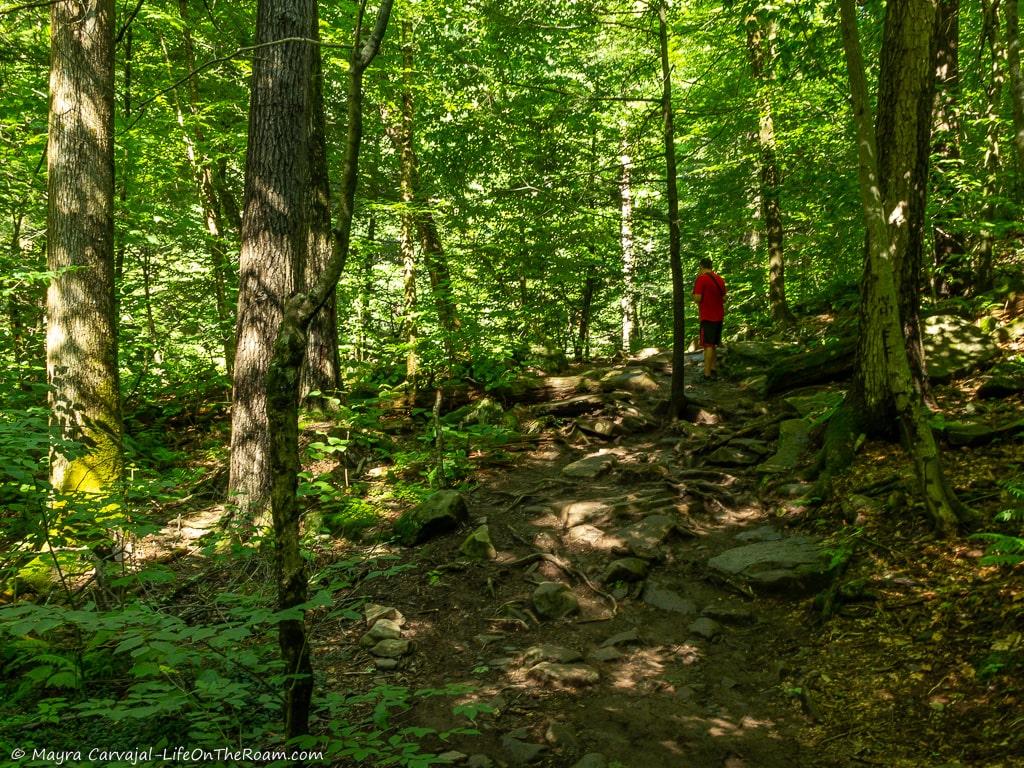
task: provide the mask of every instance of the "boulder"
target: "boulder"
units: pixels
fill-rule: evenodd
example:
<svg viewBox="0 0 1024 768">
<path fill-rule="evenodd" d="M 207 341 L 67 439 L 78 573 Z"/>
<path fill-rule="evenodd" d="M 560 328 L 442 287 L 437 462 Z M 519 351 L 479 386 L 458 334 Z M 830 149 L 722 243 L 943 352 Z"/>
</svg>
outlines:
<svg viewBox="0 0 1024 768">
<path fill-rule="evenodd" d="M 807 536 L 796 536 L 780 540 L 749 544 L 728 550 L 708 560 L 708 566 L 711 570 L 729 578 L 763 590 L 777 590 L 797 592 L 815 589 L 825 585 L 832 575 L 831 559 L 820 541 Z"/>
<path fill-rule="evenodd" d="M 712 640 L 718 636 L 721 632 L 721 627 L 717 622 L 708 617 L 702 616 L 689 624 L 688 629 L 691 633 L 695 634 L 708 640 Z"/>
<path fill-rule="evenodd" d="M 605 473 L 615 466 L 618 458 L 613 454 L 599 452 L 588 456 L 571 463 L 562 469 L 562 474 L 567 477 L 587 479 L 594 479 Z"/>
<path fill-rule="evenodd" d="M 415 508 L 403 514 L 395 523 L 395 530 L 402 544 L 409 546 L 421 543 L 437 535 L 454 530 L 468 518 L 469 513 L 465 498 L 455 490 L 443 490 L 435 493 Z"/>
<path fill-rule="evenodd" d="M 579 607 L 578 599 L 568 585 L 560 582 L 542 582 L 535 590 L 532 596 L 533 605 L 539 615 L 545 618 L 554 619 L 565 617 L 578 611 Z"/>
<path fill-rule="evenodd" d="M 657 555 L 659 546 L 665 542 L 677 529 L 676 521 L 667 515 L 658 514 L 649 516 L 621 530 L 618 535 L 624 543 L 626 549 L 637 557 L 651 558 Z"/>
<path fill-rule="evenodd" d="M 618 390 L 641 394 L 658 392 L 661 388 L 659 384 L 646 369 L 638 368 L 622 371 L 612 371 L 601 379 L 602 386 L 607 390 Z"/>
<path fill-rule="evenodd" d="M 483 560 L 494 560 L 497 556 L 497 552 L 491 539 L 488 525 L 484 524 L 471 533 L 464 541 L 460 547 L 460 552 L 470 559 Z"/>
<path fill-rule="evenodd" d="M 1024 393 L 1024 365 L 1019 362 L 997 364 L 988 373 L 976 393 L 976 398 L 983 399 L 1002 398 Z"/>
<path fill-rule="evenodd" d="M 769 474 L 791 473 L 800 463 L 803 456 L 810 444 L 811 425 L 805 419 L 792 419 L 782 421 L 779 426 L 779 438 L 775 454 L 768 458 L 757 467 L 757 472 Z"/>
<path fill-rule="evenodd" d="M 922 320 L 922 339 L 929 378 L 935 381 L 947 381 L 989 363 L 999 355 L 999 349 L 991 337 L 970 321 L 951 315 L 937 315 Z"/>
<path fill-rule="evenodd" d="M 523 741 L 510 734 L 505 734 L 501 740 L 502 746 L 512 766 L 524 766 L 529 765 L 539 760 L 548 747 L 544 745 Z"/>
</svg>

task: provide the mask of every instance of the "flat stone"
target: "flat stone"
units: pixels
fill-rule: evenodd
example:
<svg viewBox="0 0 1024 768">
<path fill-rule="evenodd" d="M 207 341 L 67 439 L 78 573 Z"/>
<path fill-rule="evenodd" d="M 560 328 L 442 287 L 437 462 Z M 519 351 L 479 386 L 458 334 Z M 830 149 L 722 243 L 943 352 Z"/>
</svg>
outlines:
<svg viewBox="0 0 1024 768">
<path fill-rule="evenodd" d="M 820 416 L 835 407 L 842 402 L 845 396 L 845 391 L 826 390 L 803 396 L 793 396 L 784 398 L 784 402 L 797 413 L 801 419 L 810 416 Z"/>
<path fill-rule="evenodd" d="M 649 561 L 639 558 L 631 557 L 614 560 L 607 566 L 601 577 L 601 581 L 605 583 L 642 581 L 648 574 L 650 567 Z"/>
<path fill-rule="evenodd" d="M 372 603 L 367 603 L 364 607 L 364 615 L 367 626 L 372 626 L 378 619 L 387 619 L 393 621 L 400 626 L 404 625 L 405 619 L 403 615 L 395 608 Z"/>
<path fill-rule="evenodd" d="M 530 666 L 546 661 L 567 664 L 582 660 L 583 656 L 579 651 L 551 644 L 543 644 L 529 647 L 524 654 L 524 663 Z"/>
<path fill-rule="evenodd" d="M 378 657 L 396 659 L 408 653 L 411 649 L 411 644 L 409 640 L 405 639 L 386 639 L 380 641 L 370 649 L 370 653 Z"/>
<path fill-rule="evenodd" d="M 494 768 L 494 762 L 488 756 L 481 754 L 474 754 L 469 757 L 466 763 L 467 768 Z"/>
<path fill-rule="evenodd" d="M 999 349 L 990 335 L 969 321 L 953 315 L 939 315 L 922 319 L 922 338 L 928 375 L 934 381 L 947 381 L 957 376 L 964 374 L 993 360 L 999 355 Z"/>
<path fill-rule="evenodd" d="M 773 526 L 769 525 L 754 528 L 740 533 L 735 536 L 735 540 L 747 543 L 773 541 L 777 541 L 783 539 L 783 534 Z"/>
<path fill-rule="evenodd" d="M 642 642 L 638 634 L 635 630 L 626 630 L 610 637 L 601 643 L 601 648 L 608 648 L 623 645 L 639 644 Z"/>
<path fill-rule="evenodd" d="M 722 446 L 710 454 L 705 459 L 706 463 L 717 466 L 748 466 L 757 463 L 758 459 L 757 455 L 728 446 Z"/>
<path fill-rule="evenodd" d="M 587 479 L 594 479 L 607 472 L 617 464 L 617 458 L 614 454 L 606 453 L 595 453 L 571 463 L 562 469 L 562 474 L 567 477 Z"/>
<path fill-rule="evenodd" d="M 779 426 L 779 435 L 776 453 L 757 466 L 757 471 L 765 474 L 790 473 L 799 465 L 810 444 L 811 423 L 803 419 L 789 419 L 781 422 Z"/>
<path fill-rule="evenodd" d="M 581 417 L 576 419 L 576 424 L 579 429 L 585 433 L 608 439 L 619 436 L 624 433 L 622 427 L 613 419 L 606 417 Z"/>
<path fill-rule="evenodd" d="M 485 524 L 480 526 L 467 537 L 460 547 L 460 552 L 467 557 L 478 560 L 493 560 L 497 558 L 497 553 L 490 536 L 489 526 Z"/>
<path fill-rule="evenodd" d="M 830 577 L 830 559 L 819 540 L 803 536 L 795 536 L 781 540 L 749 544 L 729 550 L 708 560 L 708 568 L 732 579 L 737 579 L 755 588 L 800 591 L 813 589 L 826 583 Z"/>
<path fill-rule="evenodd" d="M 724 606 L 717 606 L 712 604 L 706 606 L 701 612 L 702 616 L 710 618 L 723 624 L 727 624 L 737 626 L 749 626 L 757 623 L 757 615 L 747 609 Z"/>
<path fill-rule="evenodd" d="M 685 615 L 696 613 L 696 604 L 691 600 L 685 598 L 673 591 L 648 584 L 643 593 L 642 598 L 645 603 L 658 609 Z"/>
<path fill-rule="evenodd" d="M 529 670 L 529 676 L 542 682 L 558 686 L 573 687 L 582 687 L 596 684 L 601 679 L 597 670 L 589 665 L 581 664 L 561 664 L 553 662 L 541 662 Z"/>
<path fill-rule="evenodd" d="M 387 619 L 378 619 L 373 625 L 368 632 L 363 635 L 360 641 L 360 645 L 368 648 L 376 645 L 379 641 L 389 639 L 397 639 L 401 637 L 401 628 L 395 621 Z"/>
<path fill-rule="evenodd" d="M 592 525 L 580 525 L 572 528 L 563 535 L 563 539 L 568 546 L 583 547 L 600 550 L 622 549 L 626 546 L 621 539 L 608 535 L 601 529 Z"/>
<path fill-rule="evenodd" d="M 394 658 L 389 658 L 386 657 L 382 658 L 375 659 L 375 669 L 383 671 L 390 671 L 398 668 L 401 660 Z"/>
<path fill-rule="evenodd" d="M 598 523 L 605 522 L 613 511 L 612 505 L 605 501 L 592 500 L 575 501 L 564 504 L 561 509 L 560 514 L 563 525 L 567 528 L 589 523 Z"/>
<path fill-rule="evenodd" d="M 692 633 L 704 638 L 708 640 L 712 640 L 720 634 L 721 628 L 717 622 L 708 617 L 700 617 L 688 625 L 688 630 Z"/>
<path fill-rule="evenodd" d="M 523 741 L 506 733 L 501 740 L 502 747 L 509 759 L 510 764 L 514 766 L 522 766 L 529 765 L 539 760 L 547 748 L 547 746 Z"/>
<path fill-rule="evenodd" d="M 421 543 L 435 536 L 454 530 L 468 519 L 469 513 L 465 498 L 455 490 L 444 490 L 436 492 L 415 508 L 401 515 L 395 524 L 395 530 L 402 544 L 409 546 Z"/>
<path fill-rule="evenodd" d="M 603 754 L 597 753 L 588 753 L 581 759 L 574 764 L 571 768 L 608 768 L 608 763 L 606 758 Z"/>
<path fill-rule="evenodd" d="M 443 764 L 459 764 L 465 762 L 469 757 L 465 754 L 454 750 L 449 750 L 438 755 L 439 760 L 443 761 Z"/>
<path fill-rule="evenodd" d="M 616 647 L 602 647 L 592 652 L 588 657 L 588 661 L 603 662 L 609 662 L 617 660 L 624 656 Z"/>
<path fill-rule="evenodd" d="M 676 521 L 668 515 L 657 514 L 645 517 L 644 519 L 622 529 L 617 535 L 622 539 L 627 550 L 638 557 L 656 557 L 660 547 L 672 534 L 678 530 Z"/>
<path fill-rule="evenodd" d="M 542 582 L 535 590 L 532 596 L 533 606 L 542 617 L 551 619 L 562 618 L 578 611 L 579 607 L 578 599 L 568 585 L 558 582 Z"/>
</svg>

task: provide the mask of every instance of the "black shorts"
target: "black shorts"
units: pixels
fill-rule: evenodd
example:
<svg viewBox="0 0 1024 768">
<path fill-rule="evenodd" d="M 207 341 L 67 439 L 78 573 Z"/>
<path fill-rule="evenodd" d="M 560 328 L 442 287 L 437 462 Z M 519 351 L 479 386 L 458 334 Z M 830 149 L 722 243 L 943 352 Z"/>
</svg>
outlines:
<svg viewBox="0 0 1024 768">
<path fill-rule="evenodd" d="M 721 345 L 721 338 L 723 323 L 722 321 L 716 321 L 700 320 L 700 343 L 702 347 L 717 346 Z"/>
</svg>

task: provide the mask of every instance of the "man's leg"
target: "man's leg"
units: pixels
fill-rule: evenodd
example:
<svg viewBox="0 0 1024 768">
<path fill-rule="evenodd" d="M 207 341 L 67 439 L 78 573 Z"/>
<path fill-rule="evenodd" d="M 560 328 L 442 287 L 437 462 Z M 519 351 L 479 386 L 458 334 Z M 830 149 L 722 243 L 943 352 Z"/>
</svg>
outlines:
<svg viewBox="0 0 1024 768">
<path fill-rule="evenodd" d="M 705 348 L 704 357 L 704 362 L 705 376 L 714 376 L 717 370 L 716 347 L 717 346 L 711 345 Z"/>
</svg>

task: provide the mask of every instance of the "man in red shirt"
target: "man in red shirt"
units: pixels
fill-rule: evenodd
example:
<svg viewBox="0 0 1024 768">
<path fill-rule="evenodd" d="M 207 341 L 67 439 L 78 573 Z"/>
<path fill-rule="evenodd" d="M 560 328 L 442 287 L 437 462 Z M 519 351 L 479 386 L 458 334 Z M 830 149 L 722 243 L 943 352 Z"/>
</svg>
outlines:
<svg viewBox="0 0 1024 768">
<path fill-rule="evenodd" d="M 700 331 L 700 342 L 704 350 L 704 377 L 710 379 L 716 378 L 717 372 L 716 348 L 721 342 L 721 335 L 724 316 L 724 301 L 726 290 L 724 279 L 713 271 L 711 259 L 706 257 L 700 260 L 700 270 L 693 289 L 693 294 L 699 307 Z"/>
</svg>

